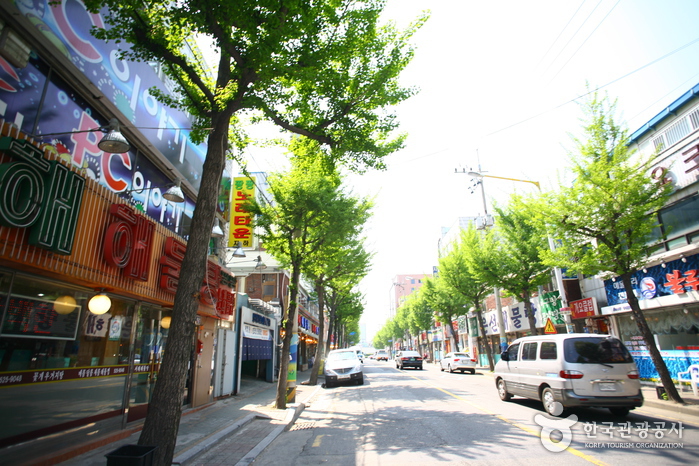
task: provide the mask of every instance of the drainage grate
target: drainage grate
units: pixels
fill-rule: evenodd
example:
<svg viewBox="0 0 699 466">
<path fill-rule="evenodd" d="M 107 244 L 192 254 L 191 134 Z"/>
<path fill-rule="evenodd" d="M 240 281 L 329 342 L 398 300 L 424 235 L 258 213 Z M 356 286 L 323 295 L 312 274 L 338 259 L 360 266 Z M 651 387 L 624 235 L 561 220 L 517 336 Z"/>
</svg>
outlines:
<svg viewBox="0 0 699 466">
<path fill-rule="evenodd" d="M 289 429 L 289 431 L 303 430 L 315 428 L 315 421 L 310 421 L 312 422 L 304 422 L 296 424 Z"/>
</svg>

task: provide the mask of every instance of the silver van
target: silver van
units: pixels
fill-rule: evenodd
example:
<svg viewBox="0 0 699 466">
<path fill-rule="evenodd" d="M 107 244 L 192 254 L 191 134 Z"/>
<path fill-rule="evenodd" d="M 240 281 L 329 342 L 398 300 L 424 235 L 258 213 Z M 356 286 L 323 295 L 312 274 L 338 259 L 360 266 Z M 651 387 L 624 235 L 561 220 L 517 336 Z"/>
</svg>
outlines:
<svg viewBox="0 0 699 466">
<path fill-rule="evenodd" d="M 564 408 L 577 407 L 607 407 L 613 415 L 624 416 L 632 409 L 643 405 L 638 369 L 630 353 L 620 340 L 610 335 L 583 334 L 559 334 L 524 337 L 516 340 L 501 354 L 501 358 L 495 367 L 495 381 L 501 401 L 509 401 L 513 395 L 541 401 L 547 413 L 558 416 L 562 414 L 556 402 Z"/>
</svg>

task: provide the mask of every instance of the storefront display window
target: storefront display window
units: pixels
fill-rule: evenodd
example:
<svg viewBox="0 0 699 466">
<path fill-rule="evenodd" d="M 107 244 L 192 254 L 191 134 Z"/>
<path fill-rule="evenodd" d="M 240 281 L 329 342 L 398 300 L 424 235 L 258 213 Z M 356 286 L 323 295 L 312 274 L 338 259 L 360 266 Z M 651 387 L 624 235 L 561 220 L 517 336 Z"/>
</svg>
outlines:
<svg viewBox="0 0 699 466">
<path fill-rule="evenodd" d="M 660 350 L 694 350 L 699 349 L 699 308 L 685 311 L 681 308 L 676 310 L 653 312 L 646 313 L 646 320 L 652 333 L 656 336 L 656 340 Z M 631 350 L 644 351 L 645 349 L 637 324 L 632 318 L 631 313 L 617 316 L 621 338 Z"/>
</svg>

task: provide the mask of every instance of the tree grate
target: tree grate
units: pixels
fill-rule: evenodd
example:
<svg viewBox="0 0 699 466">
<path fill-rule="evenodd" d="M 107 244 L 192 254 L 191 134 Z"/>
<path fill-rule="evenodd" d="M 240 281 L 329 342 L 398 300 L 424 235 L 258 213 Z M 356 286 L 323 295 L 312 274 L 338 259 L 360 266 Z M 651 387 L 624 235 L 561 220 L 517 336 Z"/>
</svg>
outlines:
<svg viewBox="0 0 699 466">
<path fill-rule="evenodd" d="M 289 429 L 289 431 L 293 431 L 311 429 L 315 427 L 315 421 L 310 421 L 312 422 L 304 422 L 296 424 Z"/>
</svg>

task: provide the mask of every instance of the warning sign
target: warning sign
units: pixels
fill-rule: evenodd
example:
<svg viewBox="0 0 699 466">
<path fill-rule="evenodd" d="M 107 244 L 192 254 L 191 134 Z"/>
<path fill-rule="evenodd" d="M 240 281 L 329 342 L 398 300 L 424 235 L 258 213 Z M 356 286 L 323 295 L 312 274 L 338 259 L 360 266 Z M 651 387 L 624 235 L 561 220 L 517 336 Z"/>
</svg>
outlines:
<svg viewBox="0 0 699 466">
<path fill-rule="evenodd" d="M 557 332 L 550 318 L 548 318 L 544 330 L 545 334 L 556 334 Z"/>
</svg>

